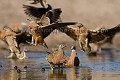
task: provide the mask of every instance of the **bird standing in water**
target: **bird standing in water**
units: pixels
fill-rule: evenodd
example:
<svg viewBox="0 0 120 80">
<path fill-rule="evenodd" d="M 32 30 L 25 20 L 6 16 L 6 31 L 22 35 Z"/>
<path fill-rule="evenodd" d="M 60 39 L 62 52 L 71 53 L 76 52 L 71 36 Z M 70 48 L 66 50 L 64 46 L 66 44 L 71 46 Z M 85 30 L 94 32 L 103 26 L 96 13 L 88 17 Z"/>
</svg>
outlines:
<svg viewBox="0 0 120 80">
<path fill-rule="evenodd" d="M 54 51 L 56 52 L 50 53 L 46 56 L 46 60 L 50 63 L 51 70 L 53 70 L 55 65 L 58 65 L 59 68 L 61 64 L 62 65 L 66 62 L 66 58 L 67 58 L 64 53 L 64 52 L 63 48 L 66 46 L 60 45 L 59 46 L 58 50 Z"/>
<path fill-rule="evenodd" d="M 71 54 L 69 58 L 68 56 L 65 64 L 65 67 L 70 67 L 79 66 L 80 62 L 79 58 L 77 56 L 76 48 L 77 47 L 73 46 L 71 47 L 71 51 L 72 49 Z"/>
</svg>

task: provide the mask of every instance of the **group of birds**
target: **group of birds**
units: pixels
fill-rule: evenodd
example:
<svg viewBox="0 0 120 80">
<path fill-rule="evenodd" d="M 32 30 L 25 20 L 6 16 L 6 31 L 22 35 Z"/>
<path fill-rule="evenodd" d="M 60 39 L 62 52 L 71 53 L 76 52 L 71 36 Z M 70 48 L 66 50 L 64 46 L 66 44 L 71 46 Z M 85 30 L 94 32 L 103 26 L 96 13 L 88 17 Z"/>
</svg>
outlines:
<svg viewBox="0 0 120 80">
<path fill-rule="evenodd" d="M 37 7 L 29 5 L 23 5 L 24 10 L 25 14 L 29 16 L 29 19 L 27 20 L 31 21 L 27 24 L 28 23 L 17 23 L 10 27 L 6 26 L 3 27 L 3 30 L 0 30 L 0 39 L 4 41 L 8 44 L 10 51 L 10 56 L 7 57 L 11 58 L 15 57 L 19 59 L 23 59 L 27 57 L 24 50 L 21 50 L 20 44 L 22 43 L 32 45 L 38 46 L 36 45 L 41 45 L 47 48 L 49 48 L 44 40 L 50 33 L 56 29 L 64 33 L 73 39 L 73 40 L 78 41 L 79 45 L 80 45 L 80 49 L 86 53 L 91 53 L 91 48 L 90 43 L 92 43 L 96 44 L 103 41 L 103 43 L 108 40 L 120 31 L 120 25 L 118 25 L 110 29 L 107 29 L 101 28 L 97 30 L 90 30 L 86 28 L 83 24 L 76 22 L 62 22 L 62 20 L 60 17 L 60 16 L 62 12 L 61 8 L 55 8 L 54 10 L 50 4 L 47 4 L 46 0 L 29 0 L 34 2 L 30 3 L 31 4 L 38 4 L 40 3 L 42 7 Z M 79 66 L 79 64 L 80 62 L 74 47 L 72 47 L 72 49 L 71 56 L 69 57 L 65 56 L 62 45 L 60 45 L 59 48 L 51 53 L 50 51 L 48 55 L 46 58 L 50 64 L 52 70 L 55 64 L 56 65 L 60 66 L 62 64 L 66 66 Z"/>
<path fill-rule="evenodd" d="M 76 48 L 77 47 L 73 46 L 71 48 L 72 52 L 71 50 L 71 55 L 69 57 L 65 55 L 64 48 L 65 47 L 67 46 L 64 45 L 59 45 L 58 48 L 57 48 L 51 52 L 48 52 L 48 56 L 47 54 L 46 59 L 50 64 L 51 70 L 53 70 L 56 64 L 58 67 L 62 66 L 66 67 L 70 67 L 79 66 L 80 62 L 80 61 L 77 55 Z"/>
</svg>

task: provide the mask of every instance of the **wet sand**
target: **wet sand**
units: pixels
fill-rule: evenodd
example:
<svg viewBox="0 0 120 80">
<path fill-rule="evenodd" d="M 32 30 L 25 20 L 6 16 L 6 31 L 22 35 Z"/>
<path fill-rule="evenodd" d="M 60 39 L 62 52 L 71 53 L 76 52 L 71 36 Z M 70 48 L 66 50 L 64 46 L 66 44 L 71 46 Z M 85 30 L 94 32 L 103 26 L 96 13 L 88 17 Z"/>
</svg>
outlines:
<svg viewBox="0 0 120 80">
<path fill-rule="evenodd" d="M 120 52 L 107 52 L 109 51 L 100 54 L 95 57 L 88 57 L 86 54 L 79 51 L 77 51 L 78 53 L 78 57 L 79 57 L 81 62 L 81 66 L 80 67 L 68 68 L 58 68 L 56 67 L 53 72 L 50 69 L 49 64 L 45 59 L 45 57 L 47 54 L 39 52 L 27 52 L 28 59 L 21 60 L 15 59 L 6 59 L 7 53 L 6 55 L 1 53 L 0 56 L 0 80 L 118 80 L 120 77 Z M 15 70 L 14 67 L 17 66 L 21 71 L 20 73 Z M 66 55 L 70 55 L 70 51 L 66 52 Z"/>
</svg>

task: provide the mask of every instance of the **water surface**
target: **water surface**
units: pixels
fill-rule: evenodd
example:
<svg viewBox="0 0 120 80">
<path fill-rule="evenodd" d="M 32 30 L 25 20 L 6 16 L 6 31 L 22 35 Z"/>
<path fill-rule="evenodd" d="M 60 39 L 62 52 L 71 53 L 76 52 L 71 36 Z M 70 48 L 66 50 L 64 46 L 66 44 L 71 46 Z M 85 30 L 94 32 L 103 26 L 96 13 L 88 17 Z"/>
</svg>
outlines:
<svg viewBox="0 0 120 80">
<path fill-rule="evenodd" d="M 80 59 L 80 67 L 66 68 L 58 68 L 56 67 L 53 72 L 50 70 L 49 63 L 45 60 L 45 56 L 48 54 L 41 52 L 27 52 L 28 59 L 21 60 L 15 59 L 5 59 L 6 55 L 0 54 L 0 80 L 116 80 L 120 79 L 120 52 L 118 51 L 105 51 L 100 54 L 96 55 L 98 56 L 90 57 L 85 54 L 85 53 L 78 51 L 77 51 L 79 59 Z M 21 71 L 21 73 L 18 73 L 14 68 L 14 66 L 18 66 L 18 67 Z M 66 54 L 68 57 L 70 54 L 69 50 Z M 28 68 L 25 68 L 26 67 Z"/>
</svg>

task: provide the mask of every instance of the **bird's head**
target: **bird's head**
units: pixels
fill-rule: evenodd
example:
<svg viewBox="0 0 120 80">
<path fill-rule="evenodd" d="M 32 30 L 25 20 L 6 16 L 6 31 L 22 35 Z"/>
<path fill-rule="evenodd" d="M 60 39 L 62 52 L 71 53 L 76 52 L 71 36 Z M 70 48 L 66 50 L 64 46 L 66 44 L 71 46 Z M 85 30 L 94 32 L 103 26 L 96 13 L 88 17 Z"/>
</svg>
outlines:
<svg viewBox="0 0 120 80">
<path fill-rule="evenodd" d="M 79 32 L 82 34 L 87 33 L 88 33 L 88 29 L 85 27 L 81 27 Z"/>
<path fill-rule="evenodd" d="M 53 57 L 51 53 L 49 53 L 45 58 L 48 62 L 52 62 Z"/>
<path fill-rule="evenodd" d="M 4 27 L 3 25 L 3 30 L 7 31 L 11 31 L 11 28 L 5 25 Z"/>
<path fill-rule="evenodd" d="M 30 29 L 35 29 L 39 26 L 35 21 L 31 21 L 28 26 Z"/>
<path fill-rule="evenodd" d="M 59 49 L 64 49 L 62 48 L 67 47 L 65 45 L 61 44 L 60 46 L 59 44 Z"/>
<path fill-rule="evenodd" d="M 76 50 L 76 48 L 77 47 L 73 46 L 72 45 L 71 50 Z"/>
</svg>

